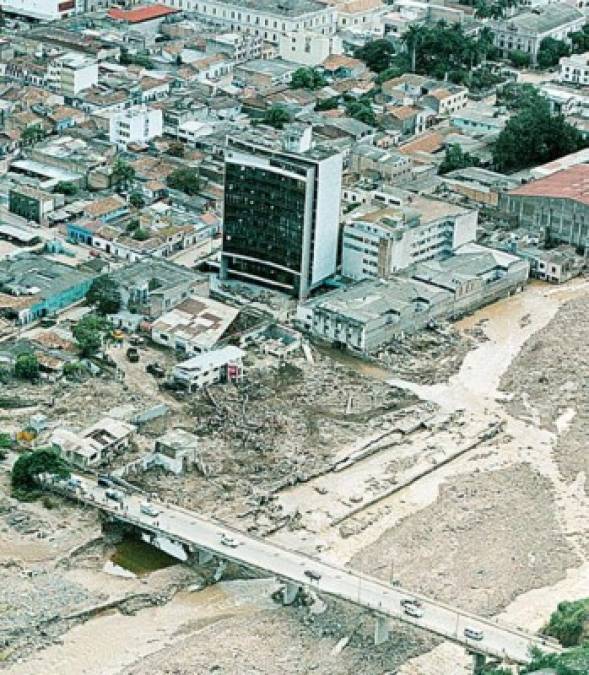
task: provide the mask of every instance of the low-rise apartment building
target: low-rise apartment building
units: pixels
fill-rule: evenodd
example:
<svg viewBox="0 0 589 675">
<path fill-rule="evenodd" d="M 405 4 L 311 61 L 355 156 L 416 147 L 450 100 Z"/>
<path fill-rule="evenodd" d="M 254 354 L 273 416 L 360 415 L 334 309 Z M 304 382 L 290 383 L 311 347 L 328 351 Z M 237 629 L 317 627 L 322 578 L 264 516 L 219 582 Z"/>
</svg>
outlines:
<svg viewBox="0 0 589 675">
<path fill-rule="evenodd" d="M 244 351 L 234 346 L 226 346 L 224 348 L 204 353 L 177 364 L 173 369 L 172 378 L 177 385 L 184 388 L 190 392 L 196 391 L 202 387 L 220 382 L 239 382 L 242 377 Z"/>
<path fill-rule="evenodd" d="M 343 226 L 342 275 L 357 280 L 369 278 L 385 278 L 418 262 L 445 257 L 464 244 L 475 240 L 478 216 L 477 210 L 465 208 L 444 202 L 422 197 L 414 197 L 410 207 L 380 209 L 352 219 Z"/>
<path fill-rule="evenodd" d="M 120 148 L 124 148 L 131 143 L 144 145 L 150 140 L 163 134 L 163 117 L 162 110 L 145 106 L 135 106 L 122 111 L 114 113 L 110 116 L 109 125 L 109 137 L 111 142 L 116 144 Z"/>
<path fill-rule="evenodd" d="M 415 332 L 439 321 L 453 319 L 522 289 L 526 283 L 529 272 L 528 262 L 516 256 L 472 243 L 468 243 L 458 249 L 454 255 L 442 260 L 433 260 L 415 264 L 402 273 L 386 279 L 366 279 L 352 286 L 334 291 L 299 305 L 297 309 L 297 323 L 314 336 L 338 346 L 365 353 L 372 353 L 398 335 Z"/>
</svg>

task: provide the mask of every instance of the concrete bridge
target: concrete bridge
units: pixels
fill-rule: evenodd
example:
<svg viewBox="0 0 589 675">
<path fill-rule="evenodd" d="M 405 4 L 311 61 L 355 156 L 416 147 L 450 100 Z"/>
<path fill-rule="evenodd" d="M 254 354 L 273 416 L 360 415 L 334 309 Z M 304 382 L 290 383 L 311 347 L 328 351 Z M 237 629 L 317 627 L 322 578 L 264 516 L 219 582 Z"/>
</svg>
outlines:
<svg viewBox="0 0 589 675">
<path fill-rule="evenodd" d="M 474 673 L 481 671 L 487 658 L 517 667 L 530 661 L 530 649 L 535 648 L 552 653 L 561 652 L 561 647 L 553 639 L 526 632 L 521 629 L 471 614 L 408 590 L 278 545 L 235 529 L 223 523 L 173 505 L 151 502 L 158 512 L 154 517 L 144 513 L 140 507 L 145 498 L 137 495 L 125 494 L 121 505 L 106 496 L 106 490 L 82 476 L 75 476 L 80 486 L 75 490 L 66 490 L 69 496 L 101 510 L 110 518 L 133 526 L 141 531 L 144 540 L 182 560 L 194 555 L 203 563 L 215 557 L 269 573 L 284 584 L 282 593 L 285 604 L 291 603 L 303 587 L 353 603 L 371 612 L 375 619 L 375 643 L 380 644 L 388 638 L 391 619 L 403 621 L 463 646 L 473 657 Z M 53 489 L 64 492 L 62 483 L 53 485 Z M 413 601 L 408 608 L 407 601 Z"/>
</svg>

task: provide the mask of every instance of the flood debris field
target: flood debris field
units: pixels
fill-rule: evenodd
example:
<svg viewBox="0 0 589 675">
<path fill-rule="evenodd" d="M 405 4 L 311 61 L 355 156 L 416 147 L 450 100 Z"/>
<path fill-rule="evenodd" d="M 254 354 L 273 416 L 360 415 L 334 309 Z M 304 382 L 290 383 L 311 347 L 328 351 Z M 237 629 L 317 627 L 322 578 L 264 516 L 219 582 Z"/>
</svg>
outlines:
<svg viewBox="0 0 589 675">
<path fill-rule="evenodd" d="M 587 345 L 589 333 L 589 297 L 570 300 L 560 308 L 557 315 L 542 333 L 534 336 L 525 346 L 501 382 L 501 389 L 511 394 L 506 408 L 514 415 L 525 420 L 532 420 L 541 426 L 559 434 L 554 456 L 563 475 L 570 484 L 580 479 L 586 493 L 589 497 L 589 454 L 587 436 L 589 421 L 589 349 Z"/>
<path fill-rule="evenodd" d="M 315 351 L 315 363 L 311 364 L 301 357 L 282 364 L 252 357 L 244 382 L 237 386 L 229 384 L 216 386 L 187 398 L 181 416 L 183 428 L 199 436 L 199 463 L 205 471 L 194 471 L 182 476 L 172 476 L 156 469 L 130 479 L 147 491 L 156 491 L 188 508 L 201 509 L 229 519 L 247 514 L 254 515 L 259 507 L 264 506 L 265 517 L 282 519 L 283 514 L 273 514 L 268 502 L 278 491 L 330 471 L 337 459 L 337 451 L 363 437 L 369 437 L 419 407 L 419 399 L 411 393 L 372 379 Z M 264 523 L 257 523 L 263 531 Z"/>
<path fill-rule="evenodd" d="M 5 424 L 21 427 L 32 412 L 44 411 L 50 419 L 81 427 L 79 410 L 92 411 L 84 424 L 112 409 L 143 409 L 165 401 L 171 413 L 141 428 L 130 459 L 149 448 L 158 435 L 176 426 L 198 435 L 200 466 L 179 477 L 153 469 L 131 480 L 171 501 L 220 518 L 289 546 L 316 554 L 490 617 L 506 607 L 506 619 L 518 623 L 512 600 L 532 589 L 560 588 L 553 604 L 561 600 L 566 580 L 587 561 L 587 525 L 580 516 L 579 490 L 585 489 L 580 427 L 586 410 L 587 355 L 580 354 L 586 333 L 587 295 L 580 293 L 568 302 L 535 286 L 518 296 L 481 311 L 453 329 L 458 338 L 432 333 L 424 336 L 423 351 L 402 370 L 399 361 L 360 361 L 347 354 L 313 347 L 314 364 L 297 354 L 284 365 L 253 351 L 248 353 L 243 385 L 219 385 L 194 395 L 175 398 L 134 365 L 123 383 L 99 378 L 85 383 L 30 386 L 19 394 L 42 401 L 35 407 L 1 411 Z M 321 597 L 286 608 L 252 591 L 259 581 L 226 582 L 186 596 L 179 589 L 202 584 L 201 573 L 177 564 L 141 579 L 114 577 L 103 570 L 114 551 L 102 540 L 98 516 L 57 499 L 55 508 L 16 504 L 9 499 L 0 527 L 3 592 L 2 603 L 11 605 L 10 624 L 21 628 L 1 653 L 7 666 L 24 657 L 16 675 L 28 675 L 26 667 L 48 654 L 56 674 L 63 663 L 74 664 L 81 648 L 91 675 L 186 674 L 194 672 L 343 673 L 435 675 L 462 672 L 463 650 L 441 653 L 436 640 L 425 633 L 394 623 L 392 640 L 375 648 L 372 643 L 373 620 L 358 608 Z M 249 596 L 235 611 L 219 600 L 230 584 L 246 583 Z M 119 641 L 109 660 L 88 646 L 99 630 Z M 92 618 L 85 610 L 113 602 L 117 608 Z M 61 604 L 42 603 L 46 590 L 56 589 Z M 11 601 L 12 584 L 23 602 Z M 117 617 L 138 613 L 122 625 Z M 553 358 L 556 343 L 563 357 Z"/>
</svg>

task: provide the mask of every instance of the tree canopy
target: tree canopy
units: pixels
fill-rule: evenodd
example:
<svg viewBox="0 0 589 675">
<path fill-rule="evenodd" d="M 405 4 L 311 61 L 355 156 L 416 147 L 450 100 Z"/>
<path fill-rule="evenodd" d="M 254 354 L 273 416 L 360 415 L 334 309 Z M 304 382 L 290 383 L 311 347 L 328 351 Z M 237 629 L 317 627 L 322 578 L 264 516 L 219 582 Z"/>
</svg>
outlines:
<svg viewBox="0 0 589 675">
<path fill-rule="evenodd" d="M 18 354 L 15 364 L 15 374 L 17 378 L 25 380 L 33 381 L 33 382 L 39 379 L 39 363 L 37 357 L 31 352 Z"/>
<path fill-rule="evenodd" d="M 38 487 L 36 481 L 37 477 L 41 474 L 46 473 L 53 474 L 61 478 L 68 478 L 70 474 L 69 466 L 54 448 L 40 448 L 34 451 L 25 453 L 20 456 L 15 463 L 12 469 L 11 476 L 11 484 L 15 494 L 24 496 L 36 491 Z"/>
<path fill-rule="evenodd" d="M 541 105 L 544 98 L 539 91 L 534 85 L 527 83 L 517 83 L 511 82 L 502 87 L 497 93 L 497 104 L 506 106 L 510 110 L 520 110 L 529 106 Z"/>
<path fill-rule="evenodd" d="M 548 162 L 583 148 L 586 144 L 581 133 L 566 121 L 562 115 L 552 115 L 548 102 L 539 98 L 533 105 L 527 105 L 509 120 L 498 138 L 493 151 L 493 163 L 497 171 L 515 171 L 531 166 Z"/>
<path fill-rule="evenodd" d="M 323 75 L 319 70 L 313 68 L 303 67 L 298 69 L 293 73 L 290 85 L 291 88 L 296 89 L 303 88 L 301 89 L 313 90 L 318 89 L 326 85 L 326 81 Z"/>
<path fill-rule="evenodd" d="M 198 194 L 201 188 L 199 175 L 196 169 L 186 168 L 179 168 L 174 171 L 168 176 L 166 180 L 168 187 L 181 191 L 188 195 L 192 196 Z"/>
<path fill-rule="evenodd" d="M 77 185 L 74 183 L 66 181 L 59 181 L 55 186 L 54 190 L 55 192 L 63 194 L 67 196 L 72 196 L 78 193 L 79 190 Z"/>
<path fill-rule="evenodd" d="M 96 307 L 96 311 L 103 316 L 110 314 L 114 314 L 119 311 L 121 304 L 121 295 L 115 280 L 105 275 L 94 279 L 90 288 L 86 295 L 86 299 L 88 303 Z"/>
<path fill-rule="evenodd" d="M 540 68 L 549 68 L 558 64 L 561 57 L 570 55 L 571 49 L 568 44 L 563 41 L 548 37 L 541 41 L 539 50 L 537 56 L 537 63 Z"/>
<path fill-rule="evenodd" d="M 361 99 L 349 101 L 346 105 L 346 111 L 349 116 L 359 121 L 372 126 L 376 126 L 376 118 L 370 100 L 361 98 Z"/>
<path fill-rule="evenodd" d="M 543 633 L 555 637 L 563 646 L 568 647 L 580 645 L 582 640 L 583 635 L 586 622 L 589 622 L 589 598 L 572 602 L 564 601 L 558 604 L 556 611 L 552 613 L 549 622 L 543 630 Z"/>
<path fill-rule="evenodd" d="M 452 82 L 469 84 L 478 71 L 472 69 L 484 63 L 485 59 L 496 52 L 493 42 L 492 32 L 486 27 L 482 29 L 477 37 L 466 35 L 460 24 L 448 26 L 443 20 L 433 25 L 413 26 L 402 36 L 406 52 L 389 56 L 385 67 L 378 71 L 380 82 L 401 75 L 409 69 L 413 72 L 434 77 L 441 80 L 448 78 Z"/>
<path fill-rule="evenodd" d="M 110 323 L 103 317 L 97 314 L 91 313 L 85 316 L 73 327 L 72 331 L 78 345 L 80 352 L 83 356 L 90 356 L 96 353 L 101 347 L 104 334 L 110 329 Z"/>
<path fill-rule="evenodd" d="M 457 169 L 473 166 L 478 166 L 480 162 L 478 158 L 467 152 L 463 152 L 462 148 L 456 144 L 452 144 L 447 149 L 444 159 L 440 165 L 438 172 L 441 175 L 445 174 Z"/>
<path fill-rule="evenodd" d="M 127 189 L 131 183 L 135 178 L 135 171 L 133 167 L 120 158 L 117 158 L 113 164 L 112 175 L 112 180 L 115 185 L 123 189 Z"/>
<path fill-rule="evenodd" d="M 145 200 L 143 196 L 140 192 L 133 192 L 129 197 L 129 202 L 131 206 L 137 209 L 141 209 L 145 204 Z"/>
<path fill-rule="evenodd" d="M 395 53 L 395 49 L 391 41 L 383 38 L 369 41 L 363 46 L 356 49 L 354 55 L 358 59 L 362 60 L 373 72 L 379 73 L 388 68 L 391 64 L 391 59 Z"/>
<path fill-rule="evenodd" d="M 283 106 L 276 104 L 266 110 L 262 122 L 266 124 L 278 129 L 282 129 L 284 125 L 291 121 L 290 115 L 287 109 Z"/>
</svg>

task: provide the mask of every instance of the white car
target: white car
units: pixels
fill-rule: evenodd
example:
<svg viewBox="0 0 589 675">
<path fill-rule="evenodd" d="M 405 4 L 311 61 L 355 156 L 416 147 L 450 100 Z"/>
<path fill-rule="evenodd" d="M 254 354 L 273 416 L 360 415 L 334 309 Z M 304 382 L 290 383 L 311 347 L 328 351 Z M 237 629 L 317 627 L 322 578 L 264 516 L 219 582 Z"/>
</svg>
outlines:
<svg viewBox="0 0 589 675">
<path fill-rule="evenodd" d="M 223 534 L 221 537 L 221 544 L 232 548 L 236 548 L 239 544 L 240 542 L 237 541 L 233 538 L 227 535 Z"/>
<path fill-rule="evenodd" d="M 156 517 L 161 511 L 151 504 L 147 502 L 143 502 L 140 506 L 140 512 L 151 517 Z"/>
<path fill-rule="evenodd" d="M 464 634 L 466 638 L 479 641 L 483 639 L 484 635 L 483 631 L 474 628 L 466 627 L 464 630 Z"/>
</svg>

